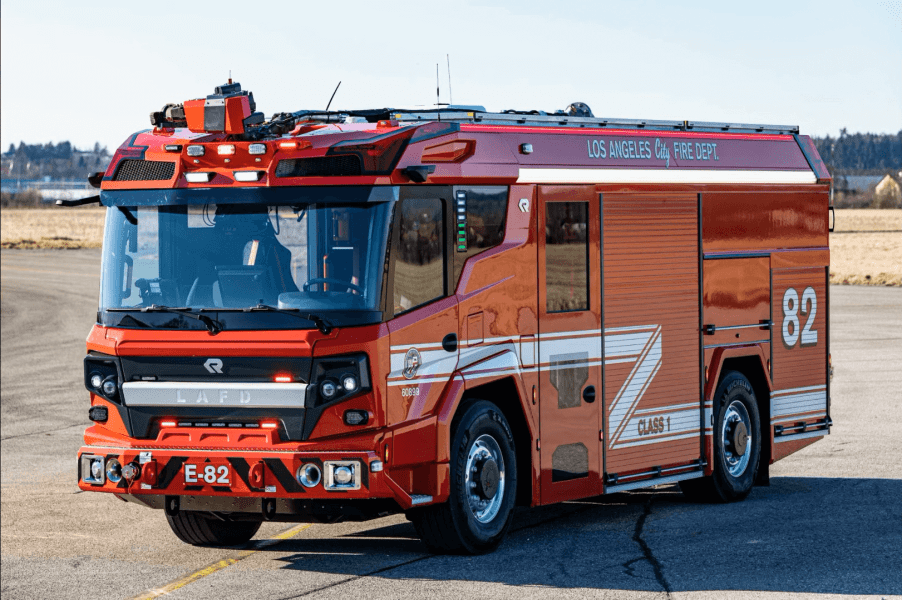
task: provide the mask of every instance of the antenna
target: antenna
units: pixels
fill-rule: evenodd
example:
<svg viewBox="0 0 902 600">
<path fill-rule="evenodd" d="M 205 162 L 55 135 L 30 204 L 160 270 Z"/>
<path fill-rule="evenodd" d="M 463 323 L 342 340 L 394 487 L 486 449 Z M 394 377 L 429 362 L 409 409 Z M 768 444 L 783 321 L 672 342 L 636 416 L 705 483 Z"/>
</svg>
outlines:
<svg viewBox="0 0 902 600">
<path fill-rule="evenodd" d="M 326 111 L 328 111 L 334 97 L 337 92 L 338 89 L 341 84 L 341 81 L 339 81 L 329 101 L 325 110 Z"/>
<path fill-rule="evenodd" d="M 453 97 L 451 85 L 450 66 L 450 58 L 449 54 L 446 54 L 447 64 L 447 69 L 449 85 L 449 104 L 453 104 Z"/>
<path fill-rule="evenodd" d="M 437 84 L 436 91 L 436 109 L 438 110 L 440 102 L 439 89 L 439 63 L 436 63 L 436 86 Z"/>
<path fill-rule="evenodd" d="M 229 70 L 228 84 L 232 84 L 232 77 L 231 70 Z"/>
</svg>

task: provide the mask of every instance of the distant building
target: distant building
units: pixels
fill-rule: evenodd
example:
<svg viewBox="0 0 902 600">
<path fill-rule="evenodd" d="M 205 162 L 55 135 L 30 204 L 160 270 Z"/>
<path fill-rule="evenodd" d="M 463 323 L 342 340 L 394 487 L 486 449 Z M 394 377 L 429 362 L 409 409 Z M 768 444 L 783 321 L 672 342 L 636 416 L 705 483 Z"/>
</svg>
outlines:
<svg viewBox="0 0 902 600">
<path fill-rule="evenodd" d="M 865 175 L 840 175 L 835 178 L 833 182 L 833 187 L 834 191 L 848 195 L 855 195 L 873 191 L 876 187 L 884 178 L 883 176 Z"/>
<path fill-rule="evenodd" d="M 879 207 L 885 208 L 896 207 L 902 205 L 902 188 L 897 180 L 890 175 L 886 174 L 875 187 L 875 196 Z"/>
</svg>

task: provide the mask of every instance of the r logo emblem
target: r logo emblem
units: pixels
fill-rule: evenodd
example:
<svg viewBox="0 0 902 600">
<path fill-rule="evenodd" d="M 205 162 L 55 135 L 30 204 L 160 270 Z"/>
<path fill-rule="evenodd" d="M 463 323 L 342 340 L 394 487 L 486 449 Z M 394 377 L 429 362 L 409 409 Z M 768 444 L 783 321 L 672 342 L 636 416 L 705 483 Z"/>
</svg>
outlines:
<svg viewBox="0 0 902 600">
<path fill-rule="evenodd" d="M 524 213 L 529 212 L 529 200 L 525 198 L 523 198 L 519 200 L 519 210 Z"/>
<path fill-rule="evenodd" d="M 402 370 L 403 375 L 406 379 L 410 379 L 414 378 L 421 363 L 421 357 L 419 353 L 415 348 L 411 348 L 406 353 L 403 371 Z"/>
<path fill-rule="evenodd" d="M 216 358 L 210 358 L 204 363 L 204 367 L 208 370 L 209 373 L 222 374 L 223 360 Z"/>
</svg>

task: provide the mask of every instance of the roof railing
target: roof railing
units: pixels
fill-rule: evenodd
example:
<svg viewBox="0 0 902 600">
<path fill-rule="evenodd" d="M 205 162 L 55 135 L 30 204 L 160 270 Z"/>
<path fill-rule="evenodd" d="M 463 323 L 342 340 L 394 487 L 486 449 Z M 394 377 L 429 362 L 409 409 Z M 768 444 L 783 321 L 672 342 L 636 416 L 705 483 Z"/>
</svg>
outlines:
<svg viewBox="0 0 902 600">
<path fill-rule="evenodd" d="M 392 111 L 391 118 L 400 121 L 441 121 L 510 126 L 543 126 L 608 129 L 627 129 L 669 131 L 686 131 L 779 134 L 799 134 L 799 126 L 781 125 L 690 121 L 647 120 L 585 117 L 555 114 L 497 113 L 451 109 L 427 110 L 414 110 Z"/>
</svg>

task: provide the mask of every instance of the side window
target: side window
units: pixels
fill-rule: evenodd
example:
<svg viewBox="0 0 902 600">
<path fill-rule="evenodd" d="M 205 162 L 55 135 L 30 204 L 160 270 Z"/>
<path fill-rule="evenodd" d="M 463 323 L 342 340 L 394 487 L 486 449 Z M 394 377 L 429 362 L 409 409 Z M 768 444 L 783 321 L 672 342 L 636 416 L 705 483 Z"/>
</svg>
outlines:
<svg viewBox="0 0 902 600">
<path fill-rule="evenodd" d="M 443 200 L 432 198 L 424 199 L 408 198 L 401 203 L 400 226 L 398 252 L 394 264 L 394 315 L 444 296 L 445 244 L 444 233 Z"/>
<path fill-rule="evenodd" d="M 504 238 L 505 225 L 509 192 L 507 187 L 456 187 L 454 195 L 454 271 L 454 280 L 457 281 L 464 264 L 468 258 L 501 244 Z"/>
<path fill-rule="evenodd" d="M 545 260 L 546 284 L 546 313 L 588 310 L 589 302 L 588 279 L 588 204 L 584 202 L 547 202 L 546 207 L 546 233 Z"/>
</svg>

